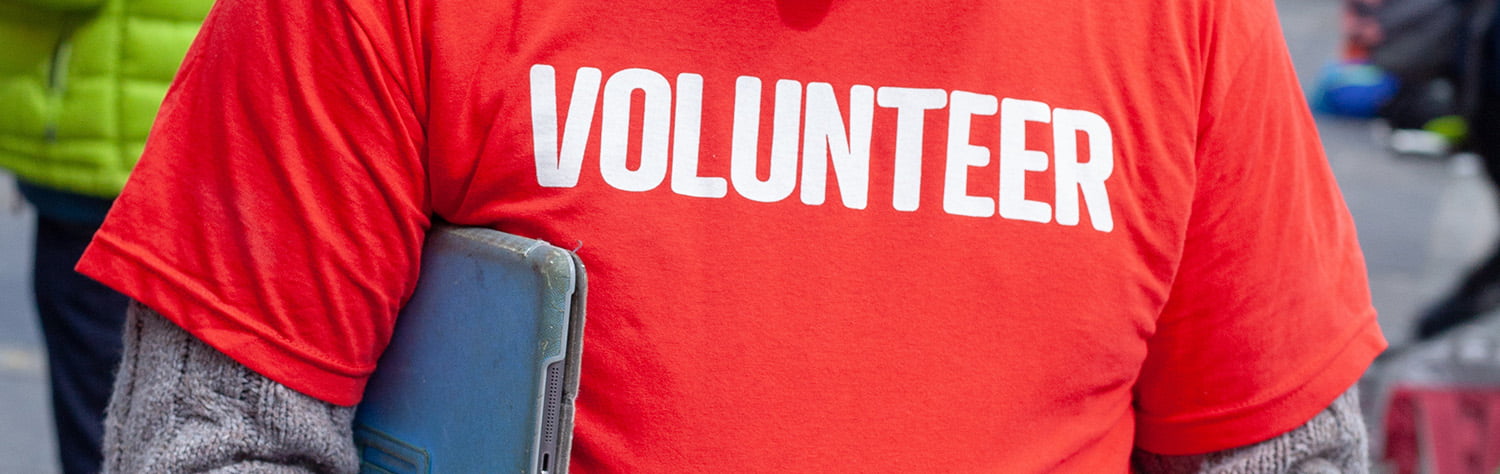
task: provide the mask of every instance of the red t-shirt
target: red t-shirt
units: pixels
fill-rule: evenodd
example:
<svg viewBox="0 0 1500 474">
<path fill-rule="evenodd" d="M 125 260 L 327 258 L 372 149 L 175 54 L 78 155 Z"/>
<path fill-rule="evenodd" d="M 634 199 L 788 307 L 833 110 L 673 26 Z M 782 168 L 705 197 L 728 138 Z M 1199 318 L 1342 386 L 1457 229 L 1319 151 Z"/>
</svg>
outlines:
<svg viewBox="0 0 1500 474">
<path fill-rule="evenodd" d="M 356 404 L 414 282 L 422 239 L 434 216 L 458 224 L 491 227 L 579 249 L 592 284 L 573 464 L 574 472 L 1124 472 L 1133 445 L 1167 455 L 1213 451 L 1267 439 L 1304 423 L 1350 386 L 1384 344 L 1375 321 L 1352 222 L 1327 168 L 1268 0 L 965 2 L 330 1 L 222 0 L 211 14 L 164 105 L 146 154 L 79 269 L 145 303 L 247 366 L 305 393 L 338 404 Z"/>
</svg>

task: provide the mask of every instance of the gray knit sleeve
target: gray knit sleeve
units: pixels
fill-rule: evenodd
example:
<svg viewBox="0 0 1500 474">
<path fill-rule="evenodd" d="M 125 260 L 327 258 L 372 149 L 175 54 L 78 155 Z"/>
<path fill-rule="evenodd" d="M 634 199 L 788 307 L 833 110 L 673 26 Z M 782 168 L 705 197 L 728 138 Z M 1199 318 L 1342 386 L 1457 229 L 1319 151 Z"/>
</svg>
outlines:
<svg viewBox="0 0 1500 474">
<path fill-rule="evenodd" d="M 304 395 L 251 371 L 188 333 L 144 305 L 132 302 L 125 331 L 125 353 L 108 410 L 104 443 L 106 473 L 354 473 L 359 464 L 352 440 L 353 407 L 340 407 Z"/>
<path fill-rule="evenodd" d="M 1167 456 L 1136 450 L 1132 462 L 1138 471 L 1148 474 L 1171 473 L 1257 474 L 1264 473 L 1313 474 L 1366 473 L 1370 471 L 1367 453 L 1366 430 L 1360 412 L 1356 388 L 1350 388 L 1326 409 L 1302 426 L 1278 437 L 1252 445 L 1200 455 L 1180 456 Z"/>
</svg>

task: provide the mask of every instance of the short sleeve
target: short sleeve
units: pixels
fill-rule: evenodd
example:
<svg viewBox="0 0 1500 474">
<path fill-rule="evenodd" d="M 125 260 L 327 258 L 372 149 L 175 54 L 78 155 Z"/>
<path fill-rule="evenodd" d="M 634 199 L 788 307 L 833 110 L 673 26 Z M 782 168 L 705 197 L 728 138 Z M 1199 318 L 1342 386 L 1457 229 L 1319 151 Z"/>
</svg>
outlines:
<svg viewBox="0 0 1500 474">
<path fill-rule="evenodd" d="M 1197 149 L 1197 183 L 1191 216 L 1172 292 L 1149 342 L 1148 355 L 1136 386 L 1137 446 L 1158 454 L 1179 455 L 1216 451 L 1267 440 L 1304 424 L 1355 383 L 1373 358 L 1385 347 L 1370 299 L 1365 268 L 1352 220 L 1327 164 L 1314 125 L 1293 72 L 1270 0 L 1212 2 L 1224 10 L 1206 52 Z"/>
<path fill-rule="evenodd" d="M 389 338 L 397 312 L 414 287 L 422 239 L 430 223 L 423 149 L 419 67 L 399 13 L 374 12 L 354 1 L 220 0 L 211 12 L 169 92 L 136 170 L 78 267 L 80 271 L 157 310 L 194 335 L 252 369 L 303 393 L 343 406 L 356 403 Z"/>
</svg>

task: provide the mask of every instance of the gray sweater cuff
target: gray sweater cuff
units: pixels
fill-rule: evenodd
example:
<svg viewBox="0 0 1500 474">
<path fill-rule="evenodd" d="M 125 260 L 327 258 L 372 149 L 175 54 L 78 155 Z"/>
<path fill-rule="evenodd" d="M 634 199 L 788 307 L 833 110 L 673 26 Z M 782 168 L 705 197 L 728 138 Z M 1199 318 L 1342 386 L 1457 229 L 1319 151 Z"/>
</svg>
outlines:
<svg viewBox="0 0 1500 474">
<path fill-rule="evenodd" d="M 132 301 L 125 329 L 125 352 L 107 414 L 104 444 L 106 473 L 169 473 L 192 472 L 239 473 L 355 473 L 359 463 L 352 439 L 353 408 L 333 405 L 301 394 L 248 369 L 204 343 L 145 306 Z"/>
</svg>

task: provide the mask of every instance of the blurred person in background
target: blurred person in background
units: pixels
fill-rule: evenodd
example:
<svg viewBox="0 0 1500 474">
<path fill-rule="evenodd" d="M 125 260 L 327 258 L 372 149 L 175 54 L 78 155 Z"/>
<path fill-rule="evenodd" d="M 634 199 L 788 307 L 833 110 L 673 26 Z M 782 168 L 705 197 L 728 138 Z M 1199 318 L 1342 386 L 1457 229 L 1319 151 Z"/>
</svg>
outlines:
<svg viewBox="0 0 1500 474">
<path fill-rule="evenodd" d="M 1468 119 L 1470 130 L 1467 146 L 1482 159 L 1485 171 L 1496 197 L 1500 199 L 1500 39 L 1496 26 L 1500 19 L 1500 8 L 1495 0 L 1453 0 L 1470 20 L 1461 23 L 1462 31 L 1453 54 L 1458 88 L 1456 109 Z M 1466 273 L 1450 292 L 1424 310 L 1417 323 L 1415 335 L 1418 340 L 1430 339 L 1500 307 L 1500 241 L 1497 241 L 1488 255 Z"/>
<path fill-rule="evenodd" d="M 72 269 L 102 221 L 137 160 L 162 97 L 212 0 L 0 0 L 0 166 L 16 175 L 21 193 L 37 210 L 33 280 L 35 302 L 46 347 L 57 444 L 64 473 L 99 472 L 104 412 L 121 352 L 121 334 L 128 299 Z"/>
<path fill-rule="evenodd" d="M 1355 118 L 1379 118 L 1390 131 L 1384 137 L 1386 145 L 1394 152 L 1412 155 L 1444 156 L 1463 141 L 1467 123 L 1454 111 L 1453 82 L 1455 78 L 1449 54 L 1434 55 L 1431 51 L 1451 49 L 1458 35 L 1455 24 L 1459 22 L 1460 9 L 1446 0 L 1345 0 L 1343 12 L 1343 41 L 1339 58 L 1324 66 L 1312 95 L 1315 110 L 1332 115 Z"/>
</svg>

